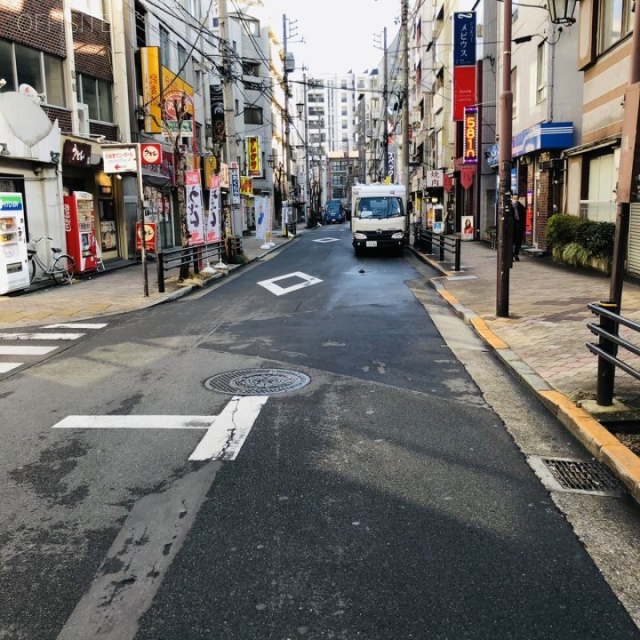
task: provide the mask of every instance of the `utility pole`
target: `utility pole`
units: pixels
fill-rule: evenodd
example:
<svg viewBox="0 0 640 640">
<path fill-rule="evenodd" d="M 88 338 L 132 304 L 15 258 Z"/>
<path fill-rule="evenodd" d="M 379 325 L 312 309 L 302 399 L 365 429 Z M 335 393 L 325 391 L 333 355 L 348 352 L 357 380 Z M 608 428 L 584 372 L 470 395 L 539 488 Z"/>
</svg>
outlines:
<svg viewBox="0 0 640 640">
<path fill-rule="evenodd" d="M 284 168 L 286 175 L 285 185 L 282 194 L 281 202 L 288 201 L 288 195 L 290 191 L 289 184 L 291 174 L 290 165 L 290 129 L 289 106 L 288 62 L 287 53 L 287 19 L 286 14 L 283 14 L 282 26 L 283 30 L 283 50 L 284 54 L 283 65 L 284 105 L 284 143 L 283 154 Z M 285 230 L 285 235 L 287 235 L 286 231 L 285 220 L 281 220 Z"/>
<path fill-rule="evenodd" d="M 230 52 L 229 41 L 229 32 L 227 0 L 219 0 L 219 13 L 221 38 L 220 42 L 223 72 L 222 77 L 223 86 L 225 130 L 226 134 L 224 159 L 228 165 L 237 161 L 237 146 L 235 122 L 235 106 L 233 90 L 234 74 L 234 60 Z M 239 216 L 234 216 L 230 201 L 227 208 L 230 217 L 229 224 L 232 234 L 242 236 L 242 223 Z"/>
<path fill-rule="evenodd" d="M 385 180 L 389 173 L 388 140 L 389 140 L 388 121 L 388 62 L 387 39 L 387 28 L 385 27 L 383 31 L 383 71 L 384 75 L 383 84 L 383 160 L 383 170 Z"/>
<path fill-rule="evenodd" d="M 402 102 L 402 168 L 403 174 L 401 184 L 404 184 L 408 199 L 410 186 L 409 181 L 409 74 L 408 43 L 408 0 L 402 0 L 401 9 L 401 46 L 402 68 L 402 89 L 403 93 Z"/>
<path fill-rule="evenodd" d="M 615 313 L 620 312 L 629 231 L 630 205 L 631 201 L 637 202 L 640 198 L 640 137 L 637 130 L 640 125 L 640 11 L 636 5 L 630 57 L 630 81 L 625 93 L 619 172 L 617 187 L 617 213 L 612 271 L 610 286 L 610 301 L 616 305 Z"/>
<path fill-rule="evenodd" d="M 496 315 L 500 317 L 509 317 L 509 281 L 512 262 L 512 247 L 513 219 L 511 211 L 512 122 L 513 96 L 511 84 L 511 52 L 512 30 L 512 0 L 504 0 L 503 11 L 503 29 L 502 88 L 500 96 L 499 110 L 499 182 L 498 223 Z"/>
<path fill-rule="evenodd" d="M 304 194 L 305 204 L 305 218 L 308 225 L 310 212 L 309 201 L 310 190 L 309 189 L 309 182 L 310 178 L 309 173 L 309 156 L 308 133 L 308 95 L 307 88 L 306 73 L 303 73 L 303 95 L 304 135 L 305 163 L 305 190 Z"/>
</svg>

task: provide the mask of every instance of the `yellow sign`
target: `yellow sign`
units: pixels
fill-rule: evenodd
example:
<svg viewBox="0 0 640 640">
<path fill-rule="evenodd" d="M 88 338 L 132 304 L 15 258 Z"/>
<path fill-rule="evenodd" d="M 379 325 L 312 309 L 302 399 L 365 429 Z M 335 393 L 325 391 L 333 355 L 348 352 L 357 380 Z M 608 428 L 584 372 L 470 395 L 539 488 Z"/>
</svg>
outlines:
<svg viewBox="0 0 640 640">
<path fill-rule="evenodd" d="M 195 119 L 194 96 L 194 92 L 192 86 L 187 83 L 164 66 L 162 68 L 162 101 L 165 113 L 165 119 L 168 121 L 175 121 L 178 117 L 178 112 L 182 107 L 183 102 L 186 111 Z"/>
<path fill-rule="evenodd" d="M 204 184 L 209 186 L 210 182 L 210 178 L 215 175 L 215 172 L 217 168 L 217 160 L 216 156 L 206 156 L 203 158 L 204 164 Z"/>
<path fill-rule="evenodd" d="M 142 86 L 144 106 L 145 113 L 144 118 L 144 131 L 147 133 L 162 133 L 162 125 L 161 100 L 162 94 L 160 76 L 159 51 L 159 47 L 142 47 L 140 50 L 142 78 Z"/>
<path fill-rule="evenodd" d="M 253 196 L 253 178 L 246 176 L 240 176 L 240 195 L 245 195 Z"/>
</svg>

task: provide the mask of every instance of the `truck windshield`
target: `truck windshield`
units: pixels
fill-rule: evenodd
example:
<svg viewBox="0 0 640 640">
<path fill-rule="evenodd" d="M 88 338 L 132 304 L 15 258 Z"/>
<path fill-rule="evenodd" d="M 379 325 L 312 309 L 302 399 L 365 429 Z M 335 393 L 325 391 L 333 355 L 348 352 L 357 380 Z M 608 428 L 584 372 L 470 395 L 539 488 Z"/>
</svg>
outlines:
<svg viewBox="0 0 640 640">
<path fill-rule="evenodd" d="M 403 204 L 401 199 L 397 197 L 365 197 L 358 200 L 357 204 L 356 215 L 362 218 L 374 218 L 379 219 L 396 217 L 400 217 L 404 215 Z"/>
</svg>

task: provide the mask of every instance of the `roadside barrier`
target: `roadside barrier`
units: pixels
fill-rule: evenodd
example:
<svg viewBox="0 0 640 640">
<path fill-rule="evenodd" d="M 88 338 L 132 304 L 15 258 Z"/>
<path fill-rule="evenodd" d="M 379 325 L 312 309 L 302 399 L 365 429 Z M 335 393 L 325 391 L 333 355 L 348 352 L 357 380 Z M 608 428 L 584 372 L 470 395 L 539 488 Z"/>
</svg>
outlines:
<svg viewBox="0 0 640 640">
<path fill-rule="evenodd" d="M 640 371 L 632 366 L 629 362 L 618 357 L 619 346 L 635 356 L 640 356 L 640 347 L 619 336 L 620 325 L 636 333 L 640 333 L 640 324 L 618 314 L 618 307 L 616 303 L 611 301 L 602 301 L 588 304 L 587 308 L 600 318 L 600 324 L 588 323 L 587 326 L 591 332 L 599 337 L 598 343 L 586 343 L 587 348 L 598 357 L 598 366 L 596 398 L 597 404 L 603 406 L 611 406 L 613 402 L 615 367 L 619 368 L 637 380 L 640 380 Z"/>
<path fill-rule="evenodd" d="M 438 261 L 445 261 L 445 253 L 453 254 L 454 270 L 460 272 L 461 258 L 461 241 L 460 237 L 453 235 L 438 234 L 429 229 L 425 229 L 420 225 L 415 224 L 414 227 L 415 246 L 430 255 L 438 255 Z"/>
<path fill-rule="evenodd" d="M 238 236 L 230 236 L 223 242 L 206 243 L 185 248 L 181 247 L 157 252 L 157 269 L 158 291 L 164 294 L 166 273 L 174 269 L 189 268 L 193 266 L 194 273 L 199 274 L 201 269 L 208 264 L 212 265 L 224 261 L 233 262 L 236 256 L 242 253 L 242 239 Z"/>
</svg>

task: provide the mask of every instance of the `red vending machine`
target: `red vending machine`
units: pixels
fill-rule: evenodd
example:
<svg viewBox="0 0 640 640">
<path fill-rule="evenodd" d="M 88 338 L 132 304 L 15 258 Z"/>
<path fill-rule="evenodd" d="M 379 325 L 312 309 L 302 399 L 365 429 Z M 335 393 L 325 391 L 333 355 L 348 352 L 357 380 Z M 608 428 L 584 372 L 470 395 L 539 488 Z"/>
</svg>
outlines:
<svg viewBox="0 0 640 640">
<path fill-rule="evenodd" d="M 99 261 L 95 233 L 95 220 L 92 194 L 81 191 L 76 191 L 69 195 L 64 197 L 64 208 L 67 251 L 74 259 L 76 274 L 97 269 Z"/>
</svg>

